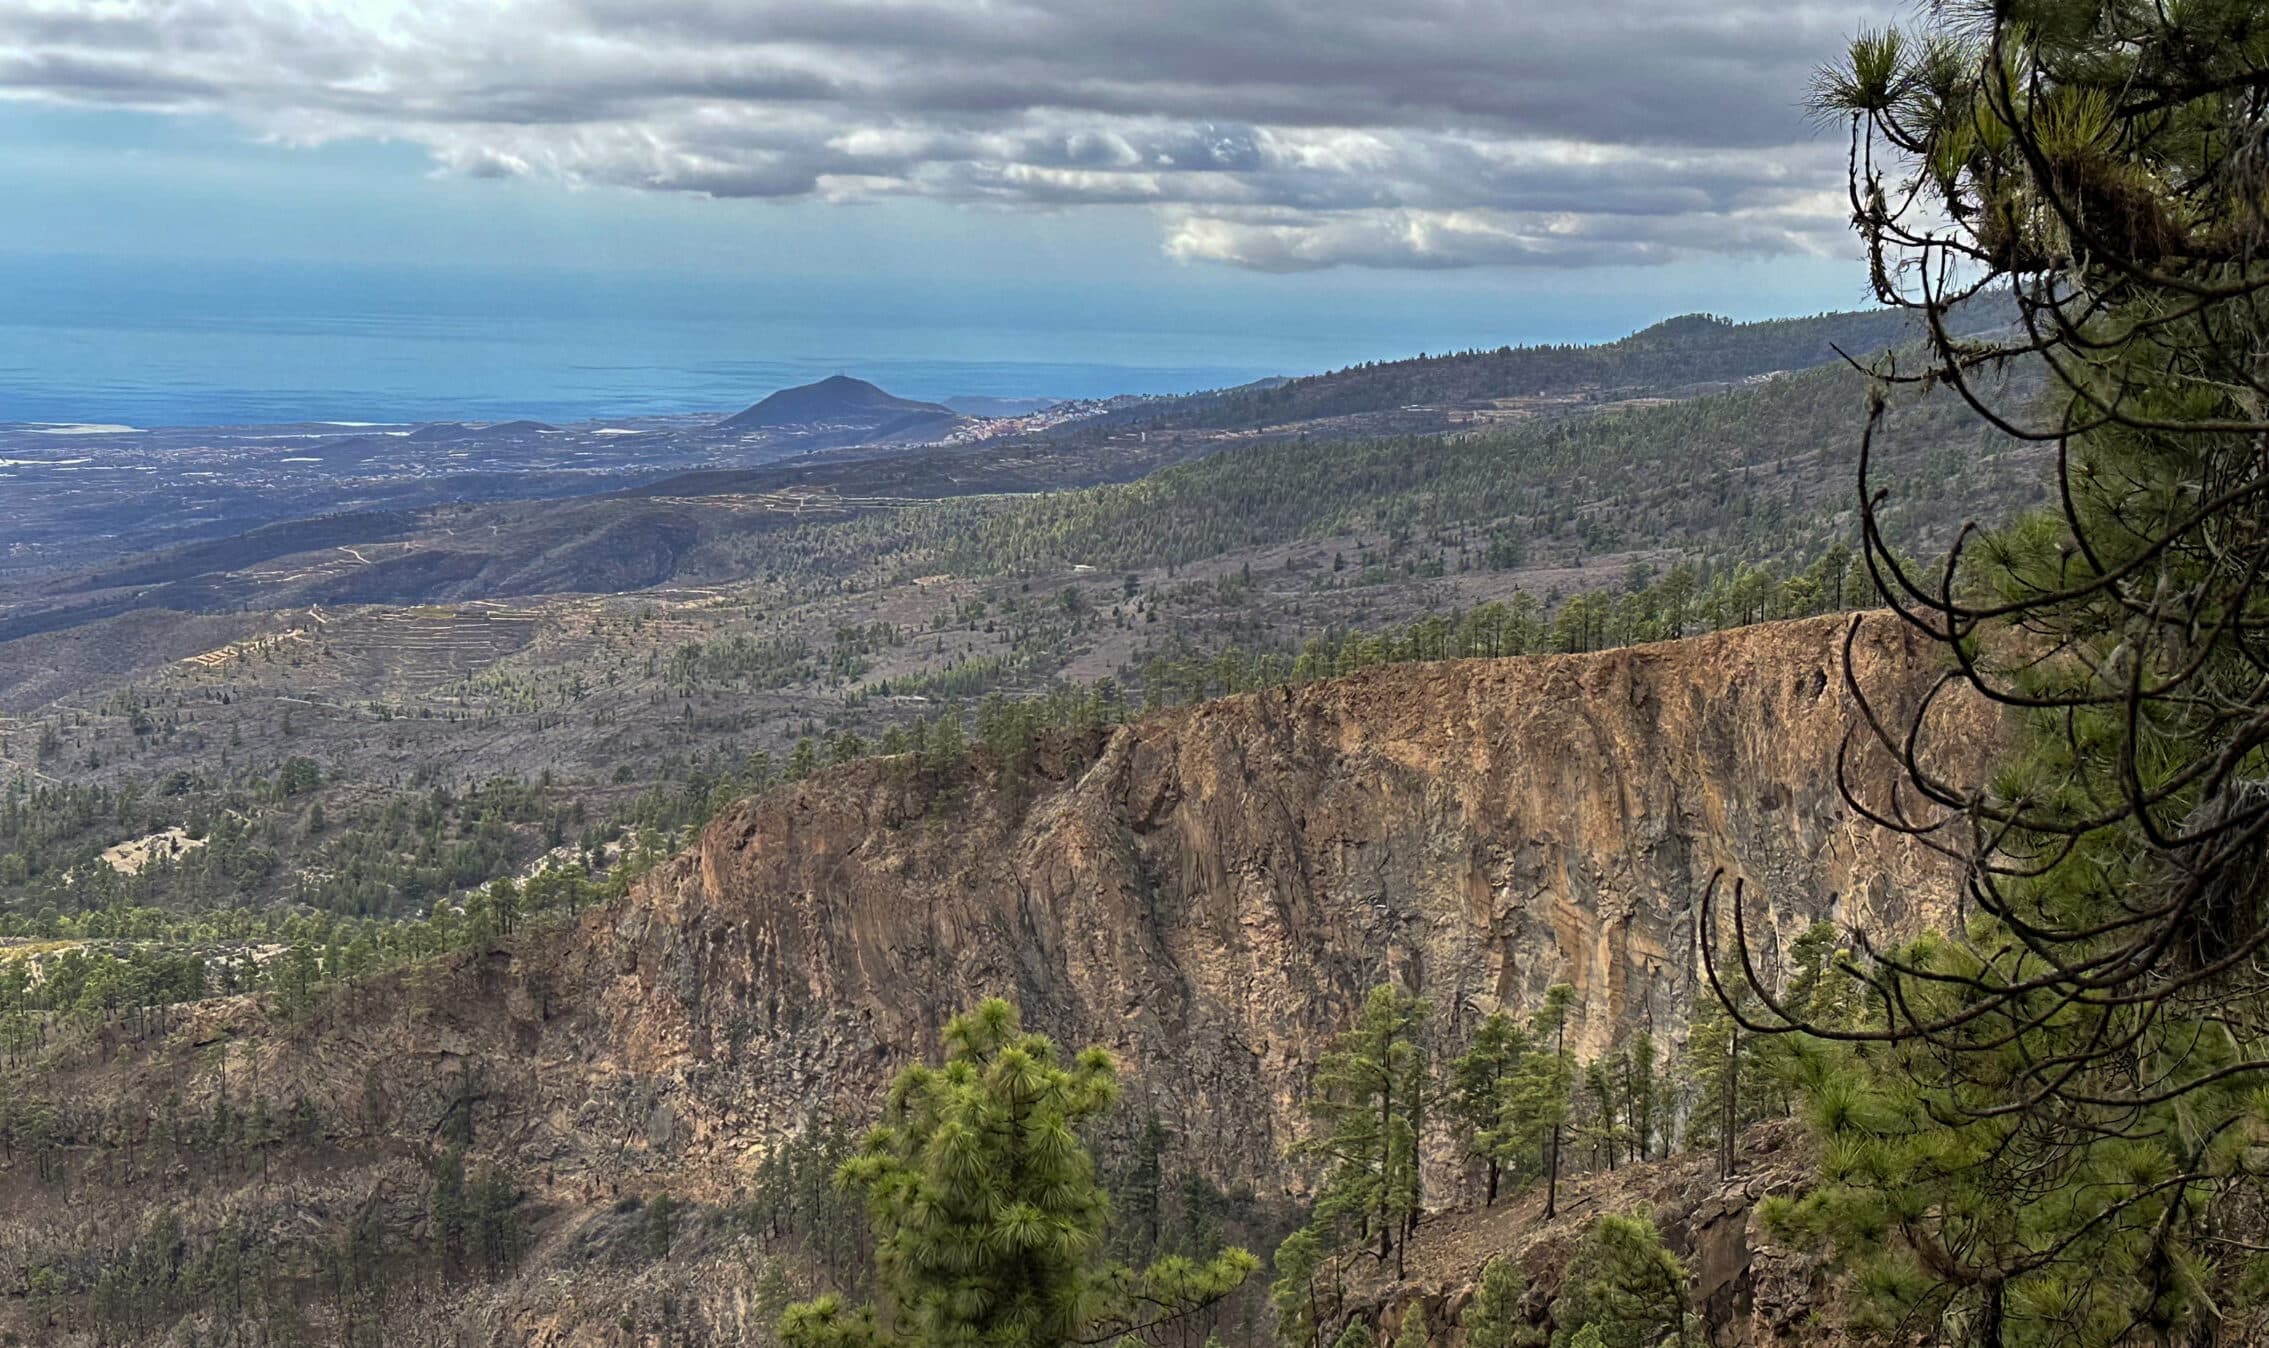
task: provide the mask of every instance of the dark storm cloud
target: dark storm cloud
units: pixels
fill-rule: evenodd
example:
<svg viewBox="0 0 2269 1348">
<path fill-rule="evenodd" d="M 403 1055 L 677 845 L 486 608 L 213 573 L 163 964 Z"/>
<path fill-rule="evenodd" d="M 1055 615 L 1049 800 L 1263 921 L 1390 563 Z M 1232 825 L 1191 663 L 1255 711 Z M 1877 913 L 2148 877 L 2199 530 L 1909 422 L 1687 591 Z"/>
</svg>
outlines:
<svg viewBox="0 0 2269 1348">
<path fill-rule="evenodd" d="M 1101 111 L 1320 125 L 1466 126 L 1638 142 L 1680 142 L 1706 121 L 1713 145 L 1779 145 L 1790 135 L 1793 106 L 1812 65 L 1830 53 L 1863 11 L 1849 5 L 1693 0 L 1609 0 L 1608 4 L 1478 3 L 1473 0 L 1242 0 L 1149 0 L 1145 3 L 1049 0 L 1018 4 L 812 3 L 747 4 L 733 0 L 585 0 L 578 8 L 594 28 L 683 43 L 722 41 L 752 47 L 799 45 L 901 64 L 884 101 L 914 111 L 1054 105 Z"/>
<path fill-rule="evenodd" d="M 1038 209 L 1141 205 L 1159 212 L 1172 255 L 1275 270 L 1329 266 L 1609 265 L 1710 254 L 1818 252 L 1840 233 L 1836 148 L 1808 141 L 1797 100 L 1808 75 L 1870 11 L 1794 0 L 1604 0 L 1576 5 L 1447 0 L 776 0 L 0 0 L 0 94 L 225 113 L 287 141 L 380 135 L 423 143 L 448 170 L 735 197 L 844 199 L 895 195 Z"/>
</svg>

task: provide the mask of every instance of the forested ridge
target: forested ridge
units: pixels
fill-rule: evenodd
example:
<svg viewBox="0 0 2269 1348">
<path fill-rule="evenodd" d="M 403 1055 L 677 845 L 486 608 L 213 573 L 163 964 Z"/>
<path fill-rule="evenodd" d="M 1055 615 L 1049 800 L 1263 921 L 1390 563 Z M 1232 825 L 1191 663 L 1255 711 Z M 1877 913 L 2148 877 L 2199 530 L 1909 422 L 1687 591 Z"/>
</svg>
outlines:
<svg viewBox="0 0 2269 1348">
<path fill-rule="evenodd" d="M 1634 548 L 1682 549 L 1731 561 L 1803 563 L 1835 543 L 1852 543 L 1850 469 L 1867 382 L 1853 370 L 1832 364 L 1781 376 L 1740 389 L 1463 434 L 1376 438 L 1304 437 L 1239 445 L 1120 484 L 1026 496 L 949 501 L 719 543 L 703 573 L 758 567 L 814 578 L 881 562 L 913 575 L 942 565 L 977 578 L 1087 567 L 1108 571 L 1181 565 L 1246 549 L 1365 530 L 1401 536 L 1456 526 L 1567 559 Z M 1976 421 L 1954 399 L 1903 396 L 1877 448 L 1894 519 L 1930 530 L 1964 518 L 1999 519 L 2046 493 L 2021 444 Z M 2037 373 L 2019 369 L 2006 376 L 2014 400 L 2039 383 Z"/>
<path fill-rule="evenodd" d="M 1290 440 L 1244 447 L 1163 470 L 1133 483 L 1028 498 L 950 518 L 955 527 L 940 530 L 948 561 L 975 574 L 1077 563 L 1109 569 L 1192 560 L 1255 545 L 1355 530 L 1401 531 L 1495 521 L 1521 541 L 1568 540 L 1581 553 L 1637 546 L 1702 547 L 1752 560 L 1813 553 L 1850 535 L 1837 519 L 1852 507 L 1849 471 L 1864 380 L 1847 368 L 1823 366 L 1736 391 L 1468 435 L 1345 442 Z M 2007 511 L 2023 498 L 2019 471 L 1996 460 L 2014 446 L 1949 399 L 1910 398 L 1900 406 L 1881 447 L 1897 502 L 1942 517 L 1968 510 Z"/>
<path fill-rule="evenodd" d="M 1421 403 L 1433 404 L 1571 391 L 1660 390 L 1810 368 L 1837 360 L 1837 351 L 1860 358 L 1919 336 L 1913 319 L 1894 311 L 1868 310 L 1742 323 L 1702 313 L 1674 317 L 1612 342 L 1496 348 L 1371 363 L 1261 386 L 1231 389 L 1131 408 L 1113 415 L 1109 422 L 1161 429 L 1273 425 Z"/>
</svg>

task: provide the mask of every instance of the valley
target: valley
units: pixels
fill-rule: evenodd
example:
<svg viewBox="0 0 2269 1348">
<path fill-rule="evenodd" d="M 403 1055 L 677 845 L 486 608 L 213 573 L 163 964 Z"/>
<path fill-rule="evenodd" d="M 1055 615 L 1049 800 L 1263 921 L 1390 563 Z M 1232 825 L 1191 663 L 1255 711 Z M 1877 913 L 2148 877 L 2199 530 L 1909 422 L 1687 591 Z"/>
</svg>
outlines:
<svg viewBox="0 0 2269 1348">
<path fill-rule="evenodd" d="M 1851 549 L 1850 419 L 1863 385 L 1823 344 L 1852 335 L 1855 315 L 1762 327 L 1679 320 L 1616 347 L 1445 356 L 1217 395 L 1020 414 L 1013 429 L 925 443 L 942 411 L 835 383 L 758 404 L 736 463 L 708 427 L 618 436 L 527 426 L 372 437 L 346 458 L 396 491 L 218 536 L 19 568 L 0 601 L 0 1115 L 15 1197 L 56 1216 L 10 1226 L 0 1330 L 28 1343 L 150 1342 L 174 1325 L 244 1343 L 766 1343 L 783 1298 L 864 1276 L 830 1233 L 844 1214 L 811 1188 L 892 1073 L 975 998 L 1005 993 L 1049 1034 L 1112 1049 L 1129 1089 L 1099 1144 L 1112 1167 L 1141 1152 L 1180 1186 L 1158 1219 L 1269 1246 L 1288 1229 L 1315 1177 L 1287 1159 L 1318 1053 L 1371 985 L 1395 980 L 1435 998 L 1444 1052 L 1492 1009 L 1522 1012 L 1559 982 L 1579 990 L 1573 1044 L 1604 1059 L 1648 1031 L 1675 1065 L 1699 1006 L 1697 892 L 1717 872 L 1742 877 L 1778 953 L 1830 917 L 1918 932 L 1946 919 L 1953 881 L 1933 857 L 1861 822 L 1837 796 L 1835 757 L 1855 730 L 1840 668 L 1848 617 L 1874 594 Z M 1921 552 L 2038 497 L 2039 450 L 1982 432 L 1945 399 L 1901 399 L 1874 446 L 1888 521 Z M 1870 688 L 1906 706 L 1930 669 L 1911 634 L 1871 617 L 1853 647 Z M 435 1236 L 436 1164 L 494 1205 L 487 1245 Z M 1428 1185 L 1470 1199 L 1475 1179 L 1445 1135 L 1428 1143 Z M 505 467 L 511 489 L 457 497 L 457 470 L 396 472 L 411 462 Z M 1954 736 L 1982 751 L 1996 733 L 1979 708 L 1947 707 Z M 202 1274 L 151 1274 L 141 1244 L 163 1236 Z M 1244 1294 L 1218 1323 L 1257 1344 L 1263 1305 Z M 870 424 L 797 421 L 817 397 Z"/>
<path fill-rule="evenodd" d="M 1589 649 L 1858 604 L 1868 585 L 1850 561 L 1843 428 L 1857 378 L 1825 365 L 1741 387 L 1437 434 L 1326 440 L 1287 431 L 1254 436 L 1135 479 L 1052 491 L 957 491 L 917 481 L 924 462 L 964 451 L 860 449 L 743 475 L 701 473 L 629 492 L 311 518 L 21 584 L 0 614 L 0 773 L 23 791 L 140 791 L 132 808 L 14 847 L 28 876 L 13 911 L 65 913 L 95 900 L 69 874 L 120 839 L 223 813 L 242 819 L 274 863 L 255 888 L 261 902 L 288 893 L 322 847 L 303 827 L 311 807 L 351 832 L 376 800 L 541 780 L 551 846 L 572 835 L 595 847 L 627 828 L 696 826 L 721 792 L 866 751 L 891 731 L 1065 688 L 1130 711 L 1337 672 L 1377 659 Z M 1980 441 L 1948 408 L 1920 405 L 1894 419 L 1882 453 L 1894 517 L 1926 548 L 1978 513 L 2027 500 L 2030 450 Z M 284 806 L 255 800 L 292 759 L 320 769 L 306 796 Z M 182 879 L 157 873 L 118 890 L 100 876 L 101 903 L 159 901 Z M 1076 454 L 1117 454 L 1117 429 Z"/>
</svg>

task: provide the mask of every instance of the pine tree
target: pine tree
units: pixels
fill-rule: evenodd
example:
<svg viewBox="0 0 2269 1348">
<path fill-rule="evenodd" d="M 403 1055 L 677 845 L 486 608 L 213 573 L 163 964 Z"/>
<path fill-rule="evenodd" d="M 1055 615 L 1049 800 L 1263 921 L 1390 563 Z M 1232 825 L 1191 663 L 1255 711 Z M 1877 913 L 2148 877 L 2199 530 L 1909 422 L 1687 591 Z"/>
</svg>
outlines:
<svg viewBox="0 0 2269 1348">
<path fill-rule="evenodd" d="M 1853 997 L 1857 984 L 1838 972 L 1838 965 L 1849 953 L 1840 948 L 1836 928 L 1825 921 L 1813 924 L 1790 944 L 1788 960 L 1790 973 L 1778 1003 L 1789 1014 L 1809 1025 L 1838 1028 L 1849 1023 L 1854 1015 Z"/>
<path fill-rule="evenodd" d="M 1414 1302 L 1404 1316 L 1393 1342 L 1393 1348 L 1428 1348 L 1430 1336 L 1423 1302 Z"/>
<path fill-rule="evenodd" d="M 1500 1145 L 1502 1098 L 1530 1047 L 1527 1037 L 1511 1016 L 1500 1010 L 1481 1020 L 1467 1049 L 1452 1062 L 1448 1108 L 1466 1142 L 1467 1150 L 1484 1164 L 1486 1177 L 1485 1205 L 1495 1204 L 1505 1163 Z"/>
<path fill-rule="evenodd" d="M 1849 952 L 1840 947 L 1834 927 L 1818 922 L 1789 945 L 1789 973 L 1775 1004 L 1797 1022 L 1820 1029 L 1847 1031 L 1857 1025 L 1859 983 L 1842 969 Z M 1744 1122 L 1791 1111 L 1824 1069 L 1825 1058 L 1836 1056 L 1829 1046 L 1810 1033 L 1750 1034 L 1741 1039 L 1740 1082 Z M 1746 979 L 1729 968 L 1722 974 L 1735 1007 L 1754 1024 L 1779 1025 L 1784 1019 L 1749 994 Z M 1712 1007 L 1708 1036 L 1712 1050 L 1723 1048 L 1718 1036 L 1736 1034 L 1738 1028 L 1727 1022 L 1722 1007 Z"/>
<path fill-rule="evenodd" d="M 429 1206 L 429 1228 L 436 1251 L 445 1267 L 455 1268 L 462 1258 L 465 1241 L 473 1220 L 472 1205 L 467 1194 L 463 1147 L 453 1144 L 435 1162 Z"/>
<path fill-rule="evenodd" d="M 1579 1076 L 1579 1097 L 1574 1110 L 1575 1125 L 1573 1129 L 1581 1152 L 1589 1154 L 1595 1167 L 1611 1171 L 1616 1167 L 1620 1149 L 1628 1138 L 1628 1129 L 1621 1116 L 1625 1105 L 1621 1086 L 1628 1065 L 1624 1055 L 1611 1055 L 1586 1062 Z"/>
<path fill-rule="evenodd" d="M 1952 730 L 1921 711 L 1869 720 L 1876 750 L 1911 768 L 1879 820 L 1953 854 L 1963 873 L 1963 923 L 1908 943 L 1867 942 L 1855 1019 L 1790 1010 L 1833 1049 L 1794 1055 L 1791 1067 L 1821 1152 L 1821 1185 L 1786 1218 L 1832 1243 L 1849 1271 L 1856 1326 L 1933 1324 L 1947 1343 L 2012 1348 L 2255 1341 L 2241 1270 L 2261 1244 L 2258 1156 L 2269 1070 L 2260 968 L 2269 948 L 2269 909 L 2260 880 L 2269 813 L 2262 758 L 2269 705 L 2259 634 L 2268 618 L 2269 275 L 2258 244 L 2269 232 L 2258 150 L 2269 53 L 2259 0 L 2142 4 L 2031 0 L 1929 7 L 1914 30 L 1867 30 L 1815 84 L 1815 109 L 1850 126 L 1851 201 L 1879 299 L 1914 315 L 1924 343 L 1876 363 L 1857 495 L 1870 575 L 1907 630 L 1944 650 L 1958 692 L 2008 709 L 2009 740 L 1988 771 L 1942 778 L 1931 764 Z M 2050 449 L 2050 509 L 1964 541 L 1941 562 L 1908 567 L 1893 550 L 1869 455 L 1880 427 L 1927 391 Z"/>
<path fill-rule="evenodd" d="M 958 709 L 950 708 L 926 729 L 923 753 L 923 767 L 933 775 L 942 776 L 960 769 L 967 750 L 967 740 L 962 717 Z"/>
<path fill-rule="evenodd" d="M 1349 1322 L 1340 1335 L 1334 1340 L 1333 1348 L 1376 1348 L 1376 1338 L 1368 1324 L 1359 1318 Z"/>
<path fill-rule="evenodd" d="M 753 1292 L 753 1307 L 757 1318 L 775 1321 L 786 1311 L 792 1300 L 792 1289 L 783 1260 L 766 1256 L 762 1261 Z"/>
<path fill-rule="evenodd" d="M 1530 1031 L 1532 1045 L 1501 1094 L 1498 1145 L 1506 1164 L 1525 1174 L 1544 1177 L 1548 1186 L 1546 1217 L 1555 1216 L 1563 1131 L 1569 1117 L 1574 1083 L 1573 1065 L 1565 1049 L 1565 1027 L 1575 996 L 1571 986 L 1560 983 L 1549 989 L 1545 1002 L 1532 1016 Z"/>
<path fill-rule="evenodd" d="M 1667 1121 L 1663 1112 L 1663 1084 L 1658 1075 L 1656 1046 L 1650 1033 L 1642 1031 L 1634 1039 L 1620 1060 L 1623 1071 L 1623 1090 L 1632 1145 L 1637 1159 L 1644 1160 L 1652 1156 L 1658 1128 L 1667 1133 Z M 1669 1138 L 1663 1137 L 1663 1153 L 1669 1152 Z"/>
<path fill-rule="evenodd" d="M 1328 1255 L 1325 1243 L 1313 1227 L 1301 1227 L 1287 1236 L 1274 1253 L 1273 1262 L 1277 1276 L 1270 1289 L 1271 1304 L 1276 1312 L 1278 1338 L 1290 1348 L 1317 1348 L 1322 1330 L 1322 1311 L 1316 1278 Z"/>
<path fill-rule="evenodd" d="M 1556 1215 L 1557 1187 L 1562 1157 L 1562 1146 L 1573 1066 L 1566 1050 L 1566 1026 L 1574 1000 L 1574 989 L 1568 984 L 1556 984 L 1548 989 L 1544 1005 L 1536 1013 L 1534 1029 L 1540 1039 L 1549 1034 L 1554 1062 L 1554 1079 L 1558 1096 L 1551 1127 L 1547 1201 L 1544 1215 L 1548 1220 Z"/>
<path fill-rule="evenodd" d="M 466 1230 L 470 1248 L 476 1260 L 493 1273 L 516 1261 L 525 1242 L 525 1224 L 519 1209 L 525 1193 L 501 1168 L 486 1166 L 474 1174 L 466 1186 Z"/>
<path fill-rule="evenodd" d="M 1384 984 L 1370 992 L 1354 1026 L 1342 1034 L 1318 1065 L 1310 1107 L 1318 1122 L 1318 1134 L 1295 1147 L 1295 1155 L 1321 1157 L 1326 1163 L 1313 1221 L 1324 1230 L 1375 1240 L 1380 1260 L 1397 1253 L 1422 1204 L 1418 1147 L 1421 1105 L 1427 1085 L 1426 1061 L 1418 1036 L 1429 1010 L 1423 1001 Z"/>
<path fill-rule="evenodd" d="M 1117 1090 L 1110 1058 L 1093 1047 L 1063 1063 L 1049 1039 L 1023 1032 L 1014 1007 L 994 998 L 948 1024 L 943 1065 L 910 1067 L 893 1082 L 884 1118 L 840 1171 L 841 1181 L 865 1192 L 875 1242 L 879 1304 L 852 1309 L 834 1294 L 791 1307 L 781 1320 L 780 1337 L 792 1348 L 865 1348 L 888 1343 L 944 1348 L 1049 1348 L 1104 1339 L 1198 1314 L 1241 1286 L 1257 1264 L 1248 1252 L 1232 1248 L 1207 1261 L 1163 1259 L 1141 1274 L 1104 1260 L 1102 1247 L 1110 1206 L 1078 1129 L 1108 1107 Z"/>
<path fill-rule="evenodd" d="M 1736 1013 L 1755 1022 L 1760 1012 L 1744 981 L 1730 969 L 1720 969 L 1722 995 L 1698 999 L 1687 1045 L 1687 1070 L 1696 1090 L 1688 1122 L 1689 1145 L 1711 1144 L 1716 1150 L 1720 1179 L 1735 1175 L 1738 1134 L 1747 1123 L 1754 1121 L 1755 1085 L 1750 1041 L 1736 1018 Z"/>
<path fill-rule="evenodd" d="M 1643 1216 L 1611 1214 L 1600 1218 L 1586 1231 L 1567 1267 L 1560 1294 L 1553 1303 L 1554 1348 L 1573 1348 L 1579 1334 L 1587 1330 L 1597 1335 L 1602 1348 L 1655 1348 L 1667 1342 L 1684 1347 L 1698 1341 L 1697 1329 L 1688 1313 L 1689 1276 L 1682 1263 L 1665 1249 L 1653 1223 Z"/>
<path fill-rule="evenodd" d="M 1791 1061 L 1821 1153 L 1819 1181 L 1801 1201 L 1768 1201 L 1762 1215 L 1783 1238 L 1832 1246 L 1851 1278 L 1850 1329 L 1883 1334 L 1922 1318 L 1947 1326 L 1943 1342 L 1987 1348 L 2123 1348 L 2132 1342 L 2239 1343 L 2253 1342 L 2261 1311 L 2239 1283 L 2265 1269 L 2261 1259 L 2221 1262 L 2233 1249 L 2218 1223 L 2258 1222 L 2246 1206 L 2218 1202 L 2259 1186 L 2249 1140 L 2269 1117 L 2269 1100 L 2243 1072 L 2145 1106 L 2028 1115 L 2010 1107 L 2011 1083 L 2026 1080 L 2036 1054 L 2082 1059 L 2101 1028 L 2087 1012 L 2055 1008 L 2045 997 L 2027 1003 L 2037 1018 L 1995 1052 L 1945 1055 L 1920 1042 L 1830 1046 L 1799 1040 Z M 1944 1019 L 1974 1011 L 1978 955 L 1949 938 L 1929 936 L 1899 951 L 1901 963 L 1928 976 L 1901 981 L 1901 1006 L 1907 1013 Z M 2150 1055 L 2156 1072 L 2229 1067 L 2228 1043 L 2194 1031 L 2182 1052 Z"/>
<path fill-rule="evenodd" d="M 1527 1322 L 1524 1307 L 1529 1285 L 1518 1264 L 1506 1256 L 1491 1259 L 1483 1268 L 1477 1289 L 1462 1318 L 1467 1348 L 1542 1348 L 1547 1335 Z"/>
<path fill-rule="evenodd" d="M 1394 1174 L 1393 1205 L 1401 1220 L 1401 1230 L 1397 1245 L 1397 1275 L 1403 1271 L 1403 1250 L 1409 1238 L 1415 1234 L 1425 1204 L 1423 1159 L 1419 1151 L 1428 1125 L 1427 1113 L 1435 1094 L 1432 1066 L 1427 1044 L 1422 1033 L 1413 1036 L 1410 1086 L 1402 1094 L 1402 1128 L 1409 1144 Z M 1418 1008 L 1421 1032 L 1426 1011 L 1424 1002 Z"/>
</svg>

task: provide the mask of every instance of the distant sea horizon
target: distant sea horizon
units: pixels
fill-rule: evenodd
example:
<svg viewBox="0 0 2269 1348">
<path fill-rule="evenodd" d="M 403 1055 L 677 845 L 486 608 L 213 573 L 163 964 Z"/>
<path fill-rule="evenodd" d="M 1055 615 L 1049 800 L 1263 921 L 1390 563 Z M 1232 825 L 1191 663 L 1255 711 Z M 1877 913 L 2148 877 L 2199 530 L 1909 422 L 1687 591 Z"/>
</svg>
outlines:
<svg viewBox="0 0 2269 1348">
<path fill-rule="evenodd" d="M 405 422 L 528 418 L 561 422 L 737 410 L 780 388 L 847 373 L 907 397 L 1081 398 L 1190 392 L 1408 353 L 1390 333 L 1369 342 L 1262 330 L 1215 315 L 1100 303 L 1084 308 L 1033 288 L 804 279 L 773 281 L 469 272 L 397 267 L 0 258 L 0 422 L 186 427 L 325 421 Z"/>
</svg>

